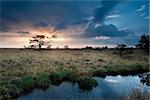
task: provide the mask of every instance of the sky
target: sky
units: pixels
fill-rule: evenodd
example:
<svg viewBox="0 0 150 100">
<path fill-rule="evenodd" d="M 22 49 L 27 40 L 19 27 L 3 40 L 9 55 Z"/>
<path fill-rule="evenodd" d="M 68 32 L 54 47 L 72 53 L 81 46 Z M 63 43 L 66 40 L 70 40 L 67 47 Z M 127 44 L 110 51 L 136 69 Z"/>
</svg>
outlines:
<svg viewBox="0 0 150 100">
<path fill-rule="evenodd" d="M 24 46 L 29 46 L 29 39 L 36 35 L 44 35 L 50 37 L 54 35 L 57 37 L 50 40 L 53 48 L 58 47 L 63 47 L 67 45 L 71 48 L 79 48 L 87 46 L 100 47 L 106 46 L 110 47 L 114 47 L 117 43 L 121 43 L 125 44 L 129 46 L 133 46 L 138 43 L 140 36 L 144 34 L 149 34 L 149 22 L 150 18 L 149 13 L 149 0 L 0 0 L 0 48 L 20 48 Z"/>
</svg>

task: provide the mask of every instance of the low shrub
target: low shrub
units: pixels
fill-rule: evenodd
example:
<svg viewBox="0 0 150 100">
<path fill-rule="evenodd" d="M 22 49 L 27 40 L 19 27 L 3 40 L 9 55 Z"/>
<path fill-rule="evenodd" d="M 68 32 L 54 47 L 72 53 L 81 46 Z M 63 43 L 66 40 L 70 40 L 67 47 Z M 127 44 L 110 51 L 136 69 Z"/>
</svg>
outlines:
<svg viewBox="0 0 150 100">
<path fill-rule="evenodd" d="M 50 75 L 50 79 L 52 84 L 57 85 L 59 85 L 61 83 L 62 79 L 62 78 L 59 72 L 52 72 Z"/>
<path fill-rule="evenodd" d="M 23 89 L 24 91 L 28 91 L 32 90 L 35 86 L 34 82 L 35 82 L 33 78 L 30 76 L 25 76 L 20 78 L 20 83 L 19 87 Z"/>
<path fill-rule="evenodd" d="M 48 88 L 50 84 L 50 79 L 49 74 L 40 74 L 38 75 L 34 78 L 36 87 L 44 89 Z"/>
<path fill-rule="evenodd" d="M 87 91 L 85 90 L 89 91 L 93 89 L 94 86 L 95 88 L 98 84 L 97 81 L 92 78 L 84 77 L 85 78 L 80 78 L 78 81 L 79 88 L 84 91 Z"/>
</svg>

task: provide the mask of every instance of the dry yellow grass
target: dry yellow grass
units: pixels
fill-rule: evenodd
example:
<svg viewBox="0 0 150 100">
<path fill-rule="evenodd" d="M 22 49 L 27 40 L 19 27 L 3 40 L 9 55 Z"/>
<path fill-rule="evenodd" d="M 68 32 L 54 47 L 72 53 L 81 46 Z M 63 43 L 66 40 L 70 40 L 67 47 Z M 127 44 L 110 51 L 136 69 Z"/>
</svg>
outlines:
<svg viewBox="0 0 150 100">
<path fill-rule="evenodd" d="M 79 73 L 84 73 L 82 74 L 90 73 L 91 70 L 100 68 L 103 66 L 111 67 L 122 66 L 122 67 L 127 66 L 138 64 L 146 68 L 147 66 L 147 69 L 149 64 L 148 61 L 148 55 L 143 52 L 144 51 L 138 50 L 133 50 L 135 51 L 131 54 L 128 54 L 122 57 L 118 56 L 120 55 L 113 54 L 113 50 L 101 50 L 97 51 L 91 50 L 53 50 L 45 51 L 47 50 L 40 51 L 28 50 L 10 49 L 4 50 L 6 49 L 0 49 L 0 65 L 1 69 L 0 70 L 1 74 L 5 74 L 9 76 L 13 76 L 32 75 L 37 73 L 46 72 L 50 72 L 59 70 L 64 69 L 72 69 Z"/>
<path fill-rule="evenodd" d="M 132 74 L 132 73 L 136 74 L 136 73 L 148 71 L 149 67 L 148 59 L 148 55 L 144 52 L 142 50 L 138 50 L 134 49 L 133 53 L 122 56 L 112 53 L 115 51 L 113 50 L 108 50 L 110 49 L 104 50 L 43 50 L 39 51 L 31 50 L 7 49 L 0 49 L 0 99 L 11 99 L 15 97 L 17 97 L 33 88 L 42 87 L 48 87 L 48 85 L 52 83 L 56 84 L 59 83 L 64 80 L 74 81 L 79 83 L 79 86 L 83 86 L 80 88 L 87 89 L 91 89 L 92 87 L 97 85 L 97 83 L 94 79 L 90 78 L 94 75 L 97 75 L 104 76 L 108 74 L 114 75 L 118 74 L 125 75 Z M 89 82 L 89 84 L 86 83 Z"/>
</svg>

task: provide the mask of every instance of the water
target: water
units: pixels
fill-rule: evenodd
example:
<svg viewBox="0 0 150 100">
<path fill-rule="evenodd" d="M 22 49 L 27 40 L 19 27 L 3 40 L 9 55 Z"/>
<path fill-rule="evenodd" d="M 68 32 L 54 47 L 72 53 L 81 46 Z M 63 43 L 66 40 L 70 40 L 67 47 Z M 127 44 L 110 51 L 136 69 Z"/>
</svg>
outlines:
<svg viewBox="0 0 150 100">
<path fill-rule="evenodd" d="M 145 85 L 140 82 L 140 80 L 139 76 L 123 76 L 117 75 L 119 76 L 108 76 L 105 78 L 94 77 L 94 79 L 98 82 L 98 86 L 93 89 L 94 90 L 88 91 L 83 91 L 79 89 L 77 84 L 73 84 L 69 82 L 64 82 L 62 83 L 58 86 L 51 85 L 48 89 L 44 90 L 40 89 L 36 89 L 34 90 L 30 93 L 26 95 L 21 96 L 17 99 L 20 100 L 41 100 L 64 99 L 82 99 L 86 100 L 88 99 L 92 100 L 96 99 L 100 99 L 102 100 L 108 98 L 106 99 L 120 97 L 124 96 L 129 97 L 130 94 L 133 89 L 142 89 L 144 93 L 145 92 L 149 92 L 150 94 L 150 87 Z"/>
</svg>

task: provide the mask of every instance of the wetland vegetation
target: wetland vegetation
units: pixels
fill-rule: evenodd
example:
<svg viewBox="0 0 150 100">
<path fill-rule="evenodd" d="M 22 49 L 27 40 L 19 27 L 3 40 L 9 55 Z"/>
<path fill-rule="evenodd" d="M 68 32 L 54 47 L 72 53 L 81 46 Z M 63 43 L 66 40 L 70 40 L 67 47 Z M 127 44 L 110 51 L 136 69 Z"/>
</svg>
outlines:
<svg viewBox="0 0 150 100">
<path fill-rule="evenodd" d="M 138 49 L 134 49 L 133 48 L 132 53 L 121 56 L 114 53 L 114 49 L 96 50 L 43 50 L 39 51 L 33 50 L 8 49 L 7 49 L 0 49 L 0 97 L 1 99 L 5 99 L 16 98 L 21 95 L 29 92 L 36 88 L 40 88 L 44 89 L 48 88 L 51 84 L 58 85 L 63 82 L 66 81 L 72 82 L 78 84 L 80 89 L 84 91 L 90 90 L 97 86 L 98 85 L 93 76 L 97 76 L 104 77 L 107 75 L 134 75 L 142 73 L 147 72 L 149 71 L 148 56 L 143 50 Z"/>
</svg>

